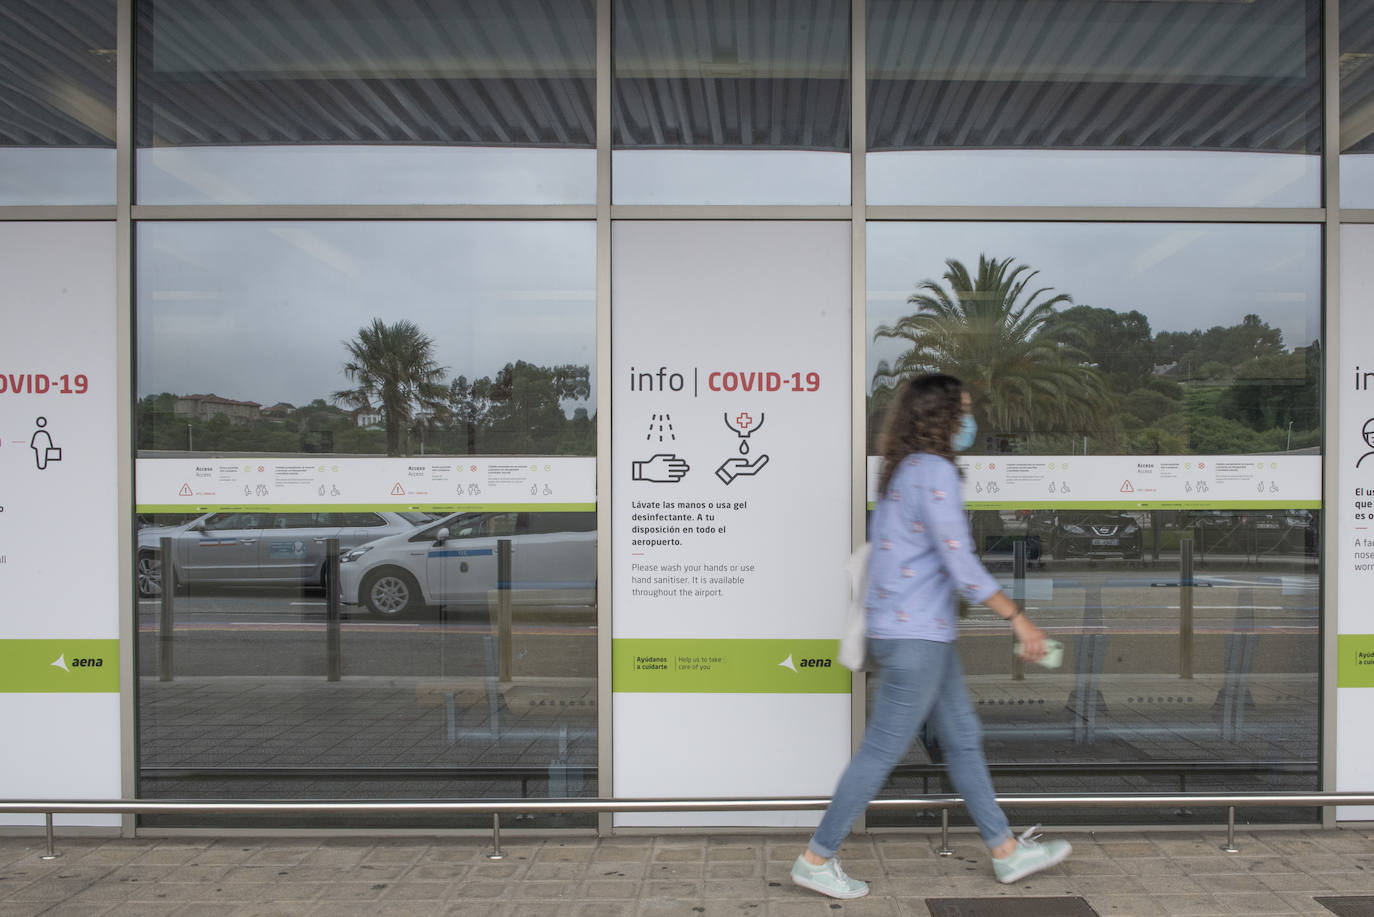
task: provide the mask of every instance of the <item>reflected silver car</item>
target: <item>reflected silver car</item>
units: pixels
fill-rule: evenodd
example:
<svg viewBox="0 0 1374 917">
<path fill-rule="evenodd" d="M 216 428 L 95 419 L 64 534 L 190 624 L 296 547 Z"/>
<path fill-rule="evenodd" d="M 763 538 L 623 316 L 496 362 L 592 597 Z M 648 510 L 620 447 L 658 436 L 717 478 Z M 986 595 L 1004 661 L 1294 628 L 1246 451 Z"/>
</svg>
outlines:
<svg viewBox="0 0 1374 917">
<path fill-rule="evenodd" d="M 592 604 L 596 597 L 596 512 L 497 511 L 458 513 L 438 520 L 416 533 L 395 535 L 367 543 L 343 555 L 339 577 L 341 602 L 365 607 L 375 615 L 397 616 L 415 613 L 430 605 L 486 608 L 490 593 L 497 588 L 497 543 L 508 539 L 512 549 L 511 589 L 521 604 Z"/>
<path fill-rule="evenodd" d="M 168 570 L 161 555 L 161 538 L 172 538 L 170 564 L 172 583 L 183 587 L 195 584 L 296 584 L 322 588 L 326 578 L 326 540 L 337 537 L 342 553 L 370 541 L 395 534 L 408 534 L 434 520 L 434 514 L 419 512 L 358 511 L 277 512 L 267 510 L 210 513 L 180 526 L 146 526 L 138 532 L 136 579 L 140 597 L 160 596 Z"/>
</svg>

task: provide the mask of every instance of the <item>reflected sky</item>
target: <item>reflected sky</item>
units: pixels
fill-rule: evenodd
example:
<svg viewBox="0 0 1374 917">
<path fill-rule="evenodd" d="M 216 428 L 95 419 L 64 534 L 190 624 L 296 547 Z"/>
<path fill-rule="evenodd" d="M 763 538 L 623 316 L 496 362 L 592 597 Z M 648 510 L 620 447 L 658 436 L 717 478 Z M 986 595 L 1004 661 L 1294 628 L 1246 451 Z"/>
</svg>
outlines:
<svg viewBox="0 0 1374 917">
<path fill-rule="evenodd" d="M 1072 295 L 1075 304 L 1123 311 L 1139 310 L 1149 318 L 1152 332 L 1193 330 L 1237 324 L 1250 312 L 1282 331 L 1286 348 L 1309 344 L 1320 337 L 1321 270 L 1319 227 L 1311 225 L 1003 223 L 869 223 L 868 228 L 868 342 L 865 378 L 870 382 L 879 360 L 891 361 L 904 350 L 901 341 L 871 339 L 873 329 L 914 311 L 906 300 L 922 279 L 941 279 L 946 258 L 956 258 L 975 271 L 980 254 L 999 259 L 1012 258 L 1040 272 L 1033 285 Z"/>
<path fill-rule="evenodd" d="M 140 149 L 137 154 L 139 202 L 157 204 L 494 204 L 527 205 L 595 204 L 595 151 L 590 149 L 380 145 L 370 146 L 276 145 L 160 148 Z"/>
<path fill-rule="evenodd" d="M 389 146 L 302 146 L 158 148 L 137 151 L 139 201 L 146 204 L 592 204 L 595 200 L 595 152 L 591 150 Z M 867 156 L 868 203 L 878 205 L 1318 207 L 1321 159 L 1297 154 L 1157 151 L 962 150 L 876 153 Z M 783 150 L 618 150 L 614 152 L 614 197 L 617 204 L 842 205 L 849 203 L 849 154 Z M 112 149 L 0 148 L 0 205 L 95 205 L 115 202 L 115 153 Z M 1374 207 L 1374 155 L 1342 155 L 1342 206 Z"/>
<path fill-rule="evenodd" d="M 789 205 L 847 205 L 850 199 L 850 157 L 848 153 L 793 150 L 615 150 L 613 154 L 613 199 L 616 204 Z"/>
<path fill-rule="evenodd" d="M 300 404 L 342 388 L 343 341 L 374 317 L 413 320 L 437 341 L 439 359 L 454 375 L 487 376 L 511 360 L 595 365 L 595 226 L 590 223 L 142 223 L 138 235 L 139 394 L 209 392 L 236 399 Z M 906 299 L 921 279 L 938 278 L 950 256 L 975 266 L 980 253 L 1013 258 L 1040 271 L 1039 283 L 1072 296 L 1077 304 L 1145 313 L 1155 333 L 1234 324 L 1250 312 L 1282 330 L 1287 347 L 1308 344 L 1320 335 L 1320 233 L 1315 225 L 874 223 L 868 226 L 869 329 L 910 312 Z M 867 378 L 880 360 L 896 357 L 901 345 L 881 340 L 868 346 Z"/>
<path fill-rule="evenodd" d="M 595 225 L 591 223 L 278 222 L 274 223 L 141 223 L 137 235 L 137 394 L 208 393 L 269 406 L 282 400 L 299 406 L 350 386 L 341 369 L 348 356 L 343 343 L 376 316 L 389 323 L 409 319 L 435 341 L 437 362 L 449 369 L 449 378 L 489 376 L 516 359 L 542 365 L 571 363 L 590 366 L 595 391 Z"/>
<path fill-rule="evenodd" d="M 1340 156 L 1341 206 L 1353 208 L 1374 208 L 1374 155 L 1345 153 Z"/>
<path fill-rule="evenodd" d="M 302 145 L 156 148 L 137 151 L 139 202 L 161 204 L 592 204 L 595 200 L 595 151 L 582 149 L 391 146 Z M 867 156 L 868 202 L 873 205 L 1319 207 L 1321 163 L 1318 156 L 1282 153 L 1134 150 L 954 150 L 881 152 Z M 658 149 L 613 151 L 613 199 L 616 204 L 788 205 L 843 205 L 849 203 L 850 159 L 847 153 L 771 149 L 723 150 Z M 1374 186 L 1361 156 L 1346 156 L 1356 162 L 1348 179 L 1362 187 Z M 71 167 L 55 157 L 47 166 L 60 175 Z M 26 167 L 31 171 L 45 167 L 38 157 Z"/>
<path fill-rule="evenodd" d="M 872 152 L 867 158 L 868 202 L 875 205 L 1251 207 L 1314 207 L 1319 205 L 1321 164 L 1319 156 L 1287 153 L 1149 150 L 966 150 Z"/>
<path fill-rule="evenodd" d="M 0 147 L 0 206 L 80 206 L 113 205 L 116 201 L 116 151 L 112 148 L 56 148 Z"/>
</svg>

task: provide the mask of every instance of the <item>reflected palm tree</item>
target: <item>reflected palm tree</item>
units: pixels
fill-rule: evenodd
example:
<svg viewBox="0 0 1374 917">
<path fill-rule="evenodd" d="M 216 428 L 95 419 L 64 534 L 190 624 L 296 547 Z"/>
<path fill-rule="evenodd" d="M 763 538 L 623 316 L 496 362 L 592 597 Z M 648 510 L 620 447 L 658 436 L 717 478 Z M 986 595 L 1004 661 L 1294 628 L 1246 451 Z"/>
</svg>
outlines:
<svg viewBox="0 0 1374 917">
<path fill-rule="evenodd" d="M 387 455 L 402 455 L 402 436 L 408 448 L 409 432 L 418 416 L 425 419 L 436 417 L 446 411 L 447 388 L 444 384 L 446 369 L 438 365 L 433 357 L 434 343 L 413 322 L 402 320 L 388 325 L 379 318 L 361 329 L 354 340 L 343 342 L 352 358 L 343 367 L 346 378 L 357 383 L 357 388 L 335 392 L 333 400 L 356 408 L 377 409 L 381 412 L 386 433 Z"/>
<path fill-rule="evenodd" d="M 956 259 L 945 260 L 944 285 L 932 279 L 922 280 L 908 300 L 918 311 L 877 329 L 874 337 L 906 341 L 911 345 L 891 364 L 881 363 L 874 375 L 875 389 L 886 388 L 915 375 L 939 371 L 959 376 L 973 397 L 974 409 L 986 430 L 1004 432 L 1061 432 L 1110 434 L 1112 401 L 1102 375 L 1078 348 L 1078 330 L 1071 323 L 1055 322 L 1053 337 L 1045 332 L 1058 304 L 1072 304 L 1070 295 L 1030 286 L 1037 274 L 1026 265 L 980 256 L 976 276 Z"/>
</svg>

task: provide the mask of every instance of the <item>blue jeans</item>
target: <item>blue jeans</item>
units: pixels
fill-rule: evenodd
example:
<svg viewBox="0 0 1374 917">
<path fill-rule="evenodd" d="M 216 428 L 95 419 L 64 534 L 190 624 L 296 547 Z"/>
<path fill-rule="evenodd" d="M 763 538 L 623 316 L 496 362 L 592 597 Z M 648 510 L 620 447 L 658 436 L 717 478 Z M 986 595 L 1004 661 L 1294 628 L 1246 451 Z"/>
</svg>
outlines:
<svg viewBox="0 0 1374 917">
<path fill-rule="evenodd" d="M 814 854 L 827 858 L 834 855 L 869 802 L 873 799 L 910 746 L 922 724 L 928 720 L 945 758 L 948 774 L 989 848 L 993 848 L 1013 837 L 1006 817 L 997 803 L 983 752 L 981 725 L 971 703 L 955 644 L 913 639 L 873 639 L 868 644 L 869 656 L 879 666 L 878 685 L 862 745 L 843 773 L 830 804 L 808 847 Z"/>
</svg>

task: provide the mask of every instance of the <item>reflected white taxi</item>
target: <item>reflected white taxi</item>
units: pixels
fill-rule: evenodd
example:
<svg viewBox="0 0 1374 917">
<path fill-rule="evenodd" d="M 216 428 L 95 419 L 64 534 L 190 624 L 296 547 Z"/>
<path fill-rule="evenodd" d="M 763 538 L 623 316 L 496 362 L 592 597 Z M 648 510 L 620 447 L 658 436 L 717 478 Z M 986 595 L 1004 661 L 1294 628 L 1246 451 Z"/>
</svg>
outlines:
<svg viewBox="0 0 1374 917">
<path fill-rule="evenodd" d="M 391 617 L 416 613 L 428 606 L 486 608 L 498 588 L 497 559 L 500 541 L 511 543 L 511 581 L 506 585 L 518 598 L 536 596 L 541 603 L 578 605 L 594 603 L 596 574 L 596 512 L 495 511 L 458 513 L 440 519 L 419 531 L 378 539 L 347 552 L 341 559 L 339 582 L 343 604 L 364 606 L 372 614 Z"/>
</svg>

